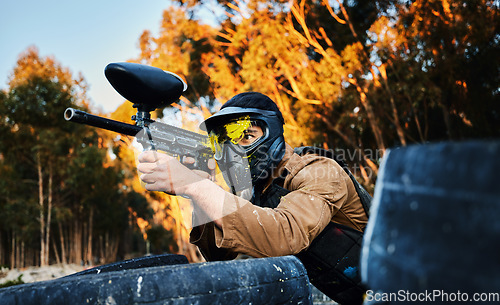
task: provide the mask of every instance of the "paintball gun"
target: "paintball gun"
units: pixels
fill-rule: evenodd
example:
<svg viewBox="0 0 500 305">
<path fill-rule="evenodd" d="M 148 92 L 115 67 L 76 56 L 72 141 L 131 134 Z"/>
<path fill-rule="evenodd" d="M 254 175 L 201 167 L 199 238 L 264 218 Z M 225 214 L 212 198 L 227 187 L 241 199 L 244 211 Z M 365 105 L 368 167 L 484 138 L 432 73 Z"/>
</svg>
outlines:
<svg viewBox="0 0 500 305">
<path fill-rule="evenodd" d="M 196 161 L 190 168 L 208 171 L 207 161 L 213 157 L 213 153 L 208 144 L 209 140 L 207 136 L 170 125 L 152 120 L 150 112 L 158 108 L 167 106 L 178 100 L 182 93 L 187 89 L 187 85 L 179 76 L 155 67 L 134 63 L 111 63 L 105 67 L 105 76 L 116 91 L 129 101 L 133 103 L 133 107 L 137 109 L 137 114 L 131 117 L 135 121 L 134 125 L 93 115 L 73 108 L 67 108 L 63 114 L 66 120 L 96 127 L 135 137 L 145 150 L 160 150 L 175 156 L 186 156 L 193 157 Z"/>
</svg>

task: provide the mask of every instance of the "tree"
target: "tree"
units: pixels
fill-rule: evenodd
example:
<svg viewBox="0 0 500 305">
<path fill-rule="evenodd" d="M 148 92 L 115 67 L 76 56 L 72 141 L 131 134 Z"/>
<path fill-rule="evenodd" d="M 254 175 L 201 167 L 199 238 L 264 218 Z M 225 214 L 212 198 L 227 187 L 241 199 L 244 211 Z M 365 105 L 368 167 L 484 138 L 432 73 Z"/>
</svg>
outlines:
<svg viewBox="0 0 500 305">
<path fill-rule="evenodd" d="M 373 184 L 377 173 L 377 163 L 387 148 L 431 141 L 498 136 L 500 123 L 498 96 L 498 4 L 494 1 L 477 1 L 467 2 L 455 0 L 439 1 L 306 1 L 249 1 L 245 2 L 221 0 L 219 4 L 225 9 L 225 15 L 219 17 L 219 27 L 207 32 L 204 47 L 187 53 L 201 53 L 203 79 L 211 82 L 206 94 L 222 101 L 241 91 L 255 90 L 270 95 L 278 104 L 286 119 L 286 138 L 293 145 L 316 143 L 324 147 L 334 147 L 342 151 L 354 150 L 350 162 L 357 162 L 366 186 Z M 202 25 L 195 13 L 207 3 L 199 1 L 181 1 L 175 21 L 165 18 L 163 26 L 170 23 L 168 36 L 178 37 L 182 31 L 176 24 Z M 164 31 L 156 40 L 166 42 L 161 45 L 144 45 L 141 59 L 148 60 L 171 55 L 162 51 L 185 46 L 185 41 L 167 40 Z"/>
<path fill-rule="evenodd" d="M 73 105 L 73 91 L 74 83 L 68 83 L 69 77 L 68 73 L 61 69 L 50 59 L 45 61 L 40 59 L 36 49 L 32 48 L 21 56 L 10 82 L 12 88 L 2 104 L 2 112 L 5 116 L 4 129 L 11 129 L 2 138 L 4 156 L 6 161 L 18 163 L 20 161 L 30 166 L 32 170 L 28 184 L 24 188 L 31 189 L 36 185 L 38 192 L 38 201 L 40 237 L 40 265 L 47 265 L 49 261 L 49 248 L 51 221 L 54 195 L 54 179 L 65 157 L 70 144 L 71 138 L 66 136 L 68 129 L 63 123 L 62 114 L 67 106 Z"/>
<path fill-rule="evenodd" d="M 109 140 L 110 135 L 88 126 L 66 122 L 63 116 L 64 111 L 68 106 L 88 111 L 83 77 L 75 81 L 70 73 L 52 58 L 39 56 L 36 48 L 29 48 L 20 58 L 9 83 L 10 89 L 0 94 L 0 172 L 9 179 L 0 184 L 0 204 L 3 208 L 0 214 L 10 219 L 0 226 L 0 235 L 11 242 L 0 240 L 0 261 L 5 253 L 11 253 L 10 264 L 12 268 L 30 264 L 48 265 L 51 261 L 49 255 L 53 254 L 58 262 L 93 262 L 95 254 L 93 250 L 96 246 L 101 250 L 103 261 L 112 261 L 116 259 L 118 250 L 123 243 L 122 236 L 129 226 L 129 212 L 132 205 L 139 207 L 138 199 L 124 182 L 124 165 L 119 159 L 115 162 L 109 152 L 112 147 Z M 38 240 L 31 238 L 36 231 L 40 232 Z M 53 238 L 55 230 L 59 234 L 58 239 Z"/>
<path fill-rule="evenodd" d="M 427 84 L 435 92 L 431 102 L 441 111 L 443 126 L 436 126 L 432 131 L 435 135 L 429 135 L 430 139 L 437 138 L 459 139 L 498 136 L 500 125 L 500 104 L 498 98 L 499 70 L 499 26 L 500 28 L 498 2 L 482 0 L 474 1 L 416 1 L 410 5 L 404 3 L 399 6 L 401 14 L 399 24 L 400 33 L 408 40 L 406 52 L 416 57 Z"/>
</svg>

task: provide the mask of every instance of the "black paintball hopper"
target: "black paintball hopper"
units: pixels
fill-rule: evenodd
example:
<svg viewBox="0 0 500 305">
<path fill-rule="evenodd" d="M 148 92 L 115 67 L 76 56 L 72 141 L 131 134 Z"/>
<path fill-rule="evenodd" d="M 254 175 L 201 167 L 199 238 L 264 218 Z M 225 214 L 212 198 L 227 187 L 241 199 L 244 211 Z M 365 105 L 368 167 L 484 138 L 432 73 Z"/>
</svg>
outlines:
<svg viewBox="0 0 500 305">
<path fill-rule="evenodd" d="M 134 104 L 134 106 L 142 111 L 152 111 L 158 108 L 162 108 L 171 104 L 178 100 L 182 93 L 187 89 L 187 85 L 180 77 L 173 73 L 155 67 L 134 63 L 123 62 L 119 63 L 111 63 L 107 65 L 104 72 L 106 77 L 115 90 L 126 99 Z"/>
</svg>

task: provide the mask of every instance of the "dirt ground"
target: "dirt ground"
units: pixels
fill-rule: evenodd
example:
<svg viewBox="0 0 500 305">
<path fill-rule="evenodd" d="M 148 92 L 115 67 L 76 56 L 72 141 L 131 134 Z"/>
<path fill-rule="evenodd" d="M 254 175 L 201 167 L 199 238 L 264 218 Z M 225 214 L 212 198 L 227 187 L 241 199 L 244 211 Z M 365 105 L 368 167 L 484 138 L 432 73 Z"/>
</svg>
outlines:
<svg viewBox="0 0 500 305">
<path fill-rule="evenodd" d="M 77 272 L 82 271 L 84 267 L 74 264 L 69 265 L 52 265 L 44 267 L 31 267 L 25 268 L 21 270 L 16 269 L 10 270 L 7 268 L 0 268 L 0 284 L 3 284 L 8 281 L 17 281 L 20 275 L 22 275 L 21 279 L 24 283 L 28 283 L 41 281 L 50 280 L 71 274 Z"/>
</svg>

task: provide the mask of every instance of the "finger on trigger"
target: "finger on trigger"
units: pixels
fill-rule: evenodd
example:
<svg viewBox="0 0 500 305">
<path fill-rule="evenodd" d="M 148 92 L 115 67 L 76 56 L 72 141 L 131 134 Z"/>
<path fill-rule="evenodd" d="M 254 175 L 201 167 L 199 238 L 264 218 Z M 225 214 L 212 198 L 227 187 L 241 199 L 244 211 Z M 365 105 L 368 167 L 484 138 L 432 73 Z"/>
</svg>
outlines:
<svg viewBox="0 0 500 305">
<path fill-rule="evenodd" d="M 182 160 L 182 163 L 185 164 L 193 164 L 197 161 L 192 157 L 186 156 L 184 156 Z"/>
</svg>

